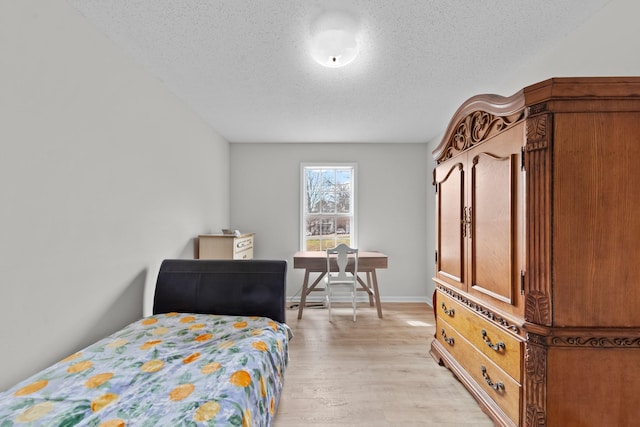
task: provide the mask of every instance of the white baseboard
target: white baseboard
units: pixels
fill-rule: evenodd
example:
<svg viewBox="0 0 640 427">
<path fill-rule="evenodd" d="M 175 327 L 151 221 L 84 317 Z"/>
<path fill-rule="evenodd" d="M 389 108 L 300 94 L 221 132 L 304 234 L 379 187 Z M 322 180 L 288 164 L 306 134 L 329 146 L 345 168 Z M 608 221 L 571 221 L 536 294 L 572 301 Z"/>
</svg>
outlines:
<svg viewBox="0 0 640 427">
<path fill-rule="evenodd" d="M 388 296 L 386 297 L 381 297 L 381 303 L 389 302 L 390 303 L 425 303 L 431 307 L 431 298 L 427 297 L 407 296 Z M 324 302 L 324 296 L 310 296 L 306 298 L 307 303 L 319 304 Z M 287 303 L 300 303 L 300 296 L 287 297 Z M 348 297 L 336 297 L 331 301 L 344 302 L 351 302 Z M 358 302 L 368 302 L 368 297 L 364 296 L 358 296 Z"/>
</svg>

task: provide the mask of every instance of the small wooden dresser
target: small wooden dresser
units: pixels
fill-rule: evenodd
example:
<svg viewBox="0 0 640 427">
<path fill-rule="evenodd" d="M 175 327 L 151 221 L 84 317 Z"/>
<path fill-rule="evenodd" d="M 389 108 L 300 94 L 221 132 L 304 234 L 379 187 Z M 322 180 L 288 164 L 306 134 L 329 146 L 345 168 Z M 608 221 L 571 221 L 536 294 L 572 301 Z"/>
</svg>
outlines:
<svg viewBox="0 0 640 427">
<path fill-rule="evenodd" d="M 640 186 L 640 77 L 623 78 L 555 78 L 527 87 L 510 97 L 482 95 L 471 98 L 456 111 L 442 142 L 433 153 L 437 163 L 433 179 L 436 190 L 436 267 L 434 305 L 437 327 L 430 353 L 457 376 L 499 426 L 633 426 L 640 418 Z"/>
<path fill-rule="evenodd" d="M 253 259 L 253 249 L 254 233 L 246 233 L 238 235 L 216 234 L 202 235 L 198 235 L 199 259 Z"/>
</svg>

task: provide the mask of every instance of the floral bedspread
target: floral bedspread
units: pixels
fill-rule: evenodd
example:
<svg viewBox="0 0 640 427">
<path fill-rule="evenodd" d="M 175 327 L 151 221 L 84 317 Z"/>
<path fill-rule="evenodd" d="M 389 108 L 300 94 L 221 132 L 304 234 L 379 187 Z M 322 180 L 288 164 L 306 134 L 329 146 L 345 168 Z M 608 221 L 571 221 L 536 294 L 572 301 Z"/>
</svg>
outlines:
<svg viewBox="0 0 640 427">
<path fill-rule="evenodd" d="M 266 318 L 177 313 L 169 313 L 146 317 L 23 381 L 0 395 L 0 427 L 19 426 L 90 426 L 94 427 L 141 426 L 271 426 L 283 384 L 283 378 L 288 359 L 288 343 L 292 333 L 287 326 Z"/>
</svg>

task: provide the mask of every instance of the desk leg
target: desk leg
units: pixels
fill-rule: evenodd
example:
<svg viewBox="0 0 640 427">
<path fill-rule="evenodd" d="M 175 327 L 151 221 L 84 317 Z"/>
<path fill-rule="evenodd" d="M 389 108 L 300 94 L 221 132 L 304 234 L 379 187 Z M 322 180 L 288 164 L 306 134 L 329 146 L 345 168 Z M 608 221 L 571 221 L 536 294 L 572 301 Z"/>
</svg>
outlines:
<svg viewBox="0 0 640 427">
<path fill-rule="evenodd" d="M 381 306 L 377 280 L 376 270 L 374 268 L 371 273 L 372 275 L 375 301 L 376 301 L 376 307 L 377 309 L 378 317 L 382 319 L 383 318 Z"/>
<path fill-rule="evenodd" d="M 309 270 L 305 269 L 305 274 L 303 282 L 303 288 L 302 288 L 300 301 L 298 313 L 298 319 L 301 319 L 304 306 L 306 305 L 306 297 L 308 293 Z"/>
<path fill-rule="evenodd" d="M 371 272 L 369 271 L 367 271 L 366 275 L 367 281 L 367 285 L 370 289 L 372 284 L 371 276 Z M 370 292 L 369 294 L 369 298 L 370 306 L 374 306 L 374 298 L 373 293 Z"/>
</svg>

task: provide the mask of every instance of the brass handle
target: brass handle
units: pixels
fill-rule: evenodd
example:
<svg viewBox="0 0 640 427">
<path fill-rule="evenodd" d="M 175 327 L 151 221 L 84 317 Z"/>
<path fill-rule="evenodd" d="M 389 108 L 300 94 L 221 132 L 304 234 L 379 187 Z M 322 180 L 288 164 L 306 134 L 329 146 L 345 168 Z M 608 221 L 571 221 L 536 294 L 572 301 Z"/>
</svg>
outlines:
<svg viewBox="0 0 640 427">
<path fill-rule="evenodd" d="M 482 375 L 486 382 L 490 387 L 496 391 L 503 391 L 505 390 L 504 383 L 501 382 L 493 383 L 488 374 L 485 366 L 481 366 L 481 369 Z"/>
<path fill-rule="evenodd" d="M 449 316 L 452 317 L 455 315 L 455 308 L 449 309 L 448 310 L 444 302 L 442 302 L 441 306 L 443 310 L 444 313 Z"/>
<path fill-rule="evenodd" d="M 462 236 L 463 238 L 468 236 L 471 237 L 472 212 L 472 208 L 470 207 L 467 207 L 463 208 L 463 217 L 461 221 L 462 231 Z"/>
<path fill-rule="evenodd" d="M 493 344 L 487 335 L 487 332 L 483 329 L 481 332 L 483 341 L 491 348 L 496 351 L 504 350 L 506 347 L 504 343 L 505 342 L 499 342 L 495 344 Z"/>
<path fill-rule="evenodd" d="M 454 337 L 448 338 L 447 337 L 444 329 L 441 329 L 441 334 L 445 342 L 450 345 L 454 345 L 455 343 Z"/>
</svg>

